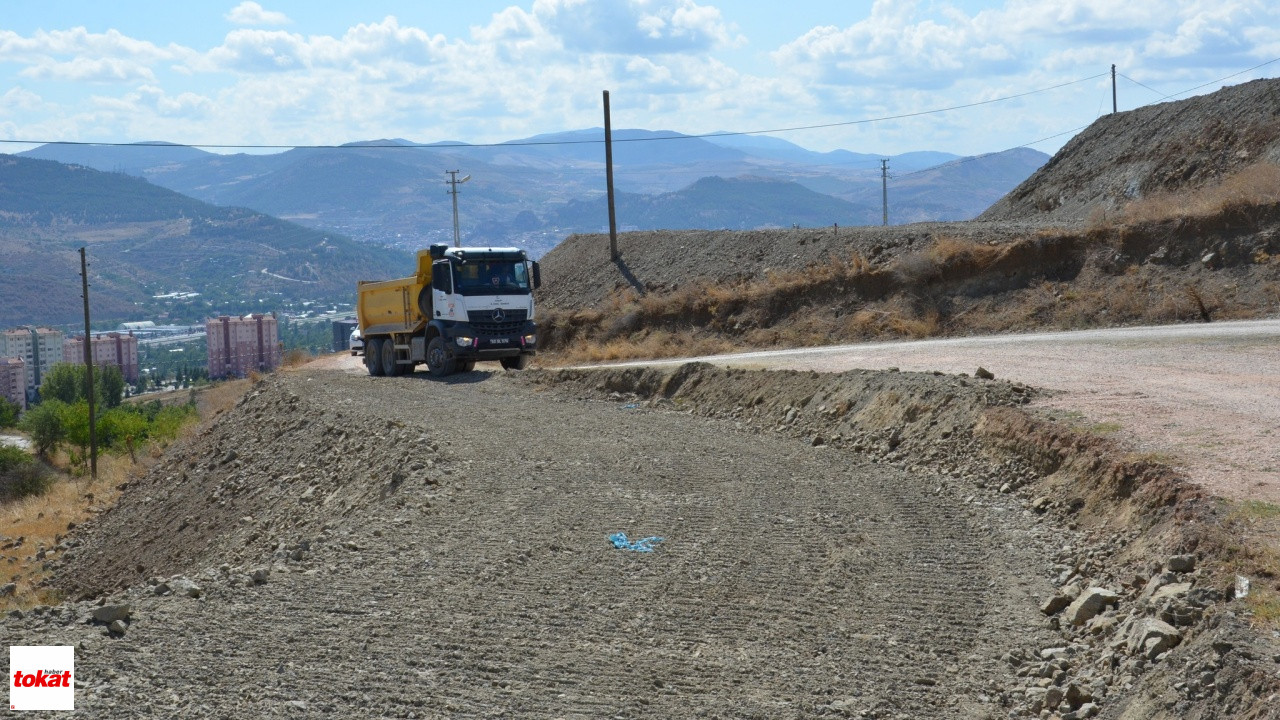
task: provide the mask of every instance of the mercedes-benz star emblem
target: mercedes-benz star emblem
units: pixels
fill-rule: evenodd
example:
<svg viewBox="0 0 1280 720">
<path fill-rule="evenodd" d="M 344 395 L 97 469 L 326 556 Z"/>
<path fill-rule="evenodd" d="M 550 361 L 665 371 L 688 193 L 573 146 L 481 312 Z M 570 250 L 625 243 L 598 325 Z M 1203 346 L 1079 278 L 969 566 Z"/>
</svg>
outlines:
<svg viewBox="0 0 1280 720">
<path fill-rule="evenodd" d="M 505 319 L 505 315 L 501 308 L 496 308 L 492 314 L 492 318 L 494 322 L 501 322 Z"/>
</svg>

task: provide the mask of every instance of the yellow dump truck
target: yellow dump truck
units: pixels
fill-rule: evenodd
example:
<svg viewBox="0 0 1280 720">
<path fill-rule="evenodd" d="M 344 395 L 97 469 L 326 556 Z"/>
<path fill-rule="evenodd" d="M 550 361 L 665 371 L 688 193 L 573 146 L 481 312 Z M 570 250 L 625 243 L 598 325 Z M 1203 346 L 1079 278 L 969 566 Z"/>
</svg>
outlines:
<svg viewBox="0 0 1280 720">
<path fill-rule="evenodd" d="M 538 264 L 529 260 L 525 251 L 513 247 L 453 248 L 440 243 L 417 253 L 417 272 L 411 277 L 381 281 L 360 281 L 357 286 L 357 317 L 364 340 L 365 364 L 371 376 L 394 376 L 412 372 L 418 363 L 425 363 L 431 375 L 440 376 L 473 369 L 476 361 L 497 360 L 506 370 L 523 369 L 538 348 L 532 291 L 541 284 Z"/>
</svg>

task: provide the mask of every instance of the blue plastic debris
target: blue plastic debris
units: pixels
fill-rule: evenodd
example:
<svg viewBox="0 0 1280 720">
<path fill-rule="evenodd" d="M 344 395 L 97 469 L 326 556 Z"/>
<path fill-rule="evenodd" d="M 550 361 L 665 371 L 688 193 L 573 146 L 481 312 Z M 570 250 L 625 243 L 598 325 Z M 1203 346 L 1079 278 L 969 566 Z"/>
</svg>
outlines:
<svg viewBox="0 0 1280 720">
<path fill-rule="evenodd" d="M 609 535 L 609 539 L 615 548 L 640 552 L 654 552 L 653 545 L 663 541 L 663 537 L 652 536 L 633 541 L 629 541 L 625 533 L 620 532 Z"/>
<path fill-rule="evenodd" d="M 636 403 L 629 403 L 620 407 L 620 409 L 637 409 L 640 405 Z"/>
</svg>

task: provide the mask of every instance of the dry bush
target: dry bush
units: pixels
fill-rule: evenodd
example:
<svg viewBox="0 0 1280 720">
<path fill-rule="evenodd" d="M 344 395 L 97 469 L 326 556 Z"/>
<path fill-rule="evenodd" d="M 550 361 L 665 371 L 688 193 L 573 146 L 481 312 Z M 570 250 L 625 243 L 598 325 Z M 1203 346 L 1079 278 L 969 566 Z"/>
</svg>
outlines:
<svg viewBox="0 0 1280 720">
<path fill-rule="evenodd" d="M 989 270 L 1004 252 L 1004 247 L 966 239 L 939 235 L 932 244 L 923 250 L 900 256 L 893 264 L 893 269 L 904 282 L 911 285 L 920 285 L 938 281 L 961 279 Z"/>
<path fill-rule="evenodd" d="M 1003 250 L 1001 246 L 947 236 L 939 236 L 927 250 L 927 253 L 943 266 L 962 264 L 970 265 L 980 270 L 988 268 L 999 258 Z"/>
<path fill-rule="evenodd" d="M 281 362 L 282 366 L 286 368 L 297 368 L 315 359 L 316 356 L 307 350 L 299 348 L 294 348 L 285 352 Z"/>
</svg>

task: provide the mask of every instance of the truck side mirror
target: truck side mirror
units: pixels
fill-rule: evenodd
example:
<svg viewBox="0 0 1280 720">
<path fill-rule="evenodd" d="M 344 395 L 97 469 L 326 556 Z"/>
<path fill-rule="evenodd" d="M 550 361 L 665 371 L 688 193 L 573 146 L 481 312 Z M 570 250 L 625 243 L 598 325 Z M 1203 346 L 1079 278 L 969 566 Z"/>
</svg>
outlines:
<svg viewBox="0 0 1280 720">
<path fill-rule="evenodd" d="M 533 283 L 534 290 L 535 289 L 539 288 L 541 284 L 540 271 L 540 264 L 536 261 L 532 263 Z"/>
</svg>

